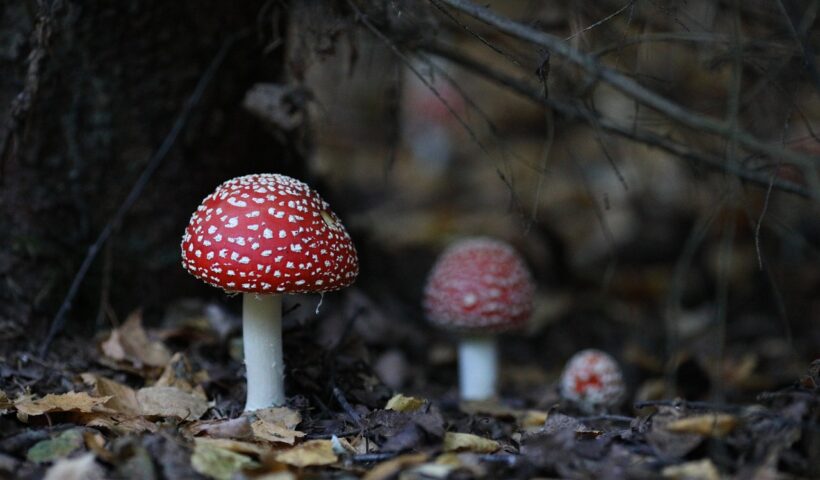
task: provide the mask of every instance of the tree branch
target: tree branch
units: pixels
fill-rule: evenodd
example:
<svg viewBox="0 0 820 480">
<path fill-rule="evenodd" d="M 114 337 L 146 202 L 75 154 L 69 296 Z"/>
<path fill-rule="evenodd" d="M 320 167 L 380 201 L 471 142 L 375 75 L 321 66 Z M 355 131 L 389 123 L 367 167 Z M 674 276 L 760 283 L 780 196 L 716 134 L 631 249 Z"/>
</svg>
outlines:
<svg viewBox="0 0 820 480">
<path fill-rule="evenodd" d="M 696 151 L 670 138 L 646 130 L 626 128 L 593 112 L 578 102 L 559 100 L 553 97 L 545 98 L 540 90 L 525 82 L 495 70 L 478 61 L 452 49 L 436 44 L 426 43 L 418 46 L 421 50 L 446 59 L 518 94 L 537 103 L 549 106 L 568 118 L 597 123 L 602 130 L 661 149 L 681 158 L 692 161 L 712 170 L 720 171 L 734 175 L 742 180 L 759 187 L 768 188 L 771 184 L 774 189 L 808 198 L 814 198 L 811 191 L 801 185 L 778 179 L 773 180 L 770 174 L 749 170 L 738 164 L 728 164 L 719 156 L 706 152 Z"/>
<path fill-rule="evenodd" d="M 816 158 L 796 153 L 758 139 L 746 131 L 735 129 L 726 122 L 703 116 L 687 109 L 642 86 L 630 78 L 600 63 L 594 56 L 575 49 L 559 38 L 539 31 L 499 15 L 482 6 L 477 5 L 467 0 L 438 0 L 457 10 L 514 37 L 547 49 L 552 53 L 564 58 L 642 104 L 660 112 L 683 125 L 729 139 L 733 138 L 739 144 L 751 152 L 786 161 L 807 168 L 812 167 L 818 162 Z"/>
</svg>

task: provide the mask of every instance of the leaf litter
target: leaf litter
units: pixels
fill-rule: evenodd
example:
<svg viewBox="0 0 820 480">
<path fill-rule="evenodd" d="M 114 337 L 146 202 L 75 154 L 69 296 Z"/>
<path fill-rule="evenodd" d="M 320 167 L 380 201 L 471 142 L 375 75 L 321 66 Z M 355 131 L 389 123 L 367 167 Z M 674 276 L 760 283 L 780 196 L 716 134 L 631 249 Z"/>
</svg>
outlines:
<svg viewBox="0 0 820 480">
<path fill-rule="evenodd" d="M 216 479 L 247 478 L 298 478 L 306 472 L 319 479 L 345 474 L 372 480 L 396 478 L 525 478 L 536 474 L 580 478 L 614 475 L 626 478 L 721 478 L 722 472 L 740 468 L 740 455 L 754 455 L 760 460 L 754 472 L 773 474 L 783 468 L 810 470 L 795 457 L 795 447 L 819 449 L 817 434 L 806 426 L 817 423 L 818 368 L 813 367 L 791 387 L 760 396 L 758 404 L 741 407 L 677 401 L 642 402 L 632 416 L 612 415 L 587 416 L 556 403 L 547 411 L 539 404 L 501 401 L 456 403 L 446 398 L 428 398 L 389 392 L 356 356 L 362 351 L 352 343 L 325 356 L 326 350 L 310 343 L 310 332 L 294 332 L 286 346 L 294 370 L 303 374 L 288 405 L 241 414 L 242 380 L 239 362 L 223 363 L 229 349 L 227 338 L 222 351 L 205 355 L 192 344 L 176 352 L 146 332 L 136 314 L 98 345 L 102 368 L 88 368 L 62 380 L 61 385 L 73 385 L 73 390 L 59 393 L 9 388 L 0 389 L 0 420 L 6 428 L 0 440 L 0 448 L 12 457 L 0 457 L 0 468 L 21 478 L 184 478 L 197 474 Z M 711 457 L 715 444 L 736 453 Z M 341 386 L 336 393 L 322 388 L 331 381 Z M 333 395 L 343 395 L 347 408 Z M 198 331 L 196 338 L 214 339 Z M 131 340 L 122 343 L 124 330 Z M 313 366 L 333 365 L 319 370 Z"/>
</svg>

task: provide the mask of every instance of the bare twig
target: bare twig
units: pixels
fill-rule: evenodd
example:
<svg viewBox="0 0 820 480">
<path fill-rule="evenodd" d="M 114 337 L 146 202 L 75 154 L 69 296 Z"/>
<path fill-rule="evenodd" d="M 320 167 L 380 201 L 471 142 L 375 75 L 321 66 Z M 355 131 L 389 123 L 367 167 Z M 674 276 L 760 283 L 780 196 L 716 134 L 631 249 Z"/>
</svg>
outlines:
<svg viewBox="0 0 820 480">
<path fill-rule="evenodd" d="M 52 321 L 48 333 L 41 346 L 39 352 L 41 358 L 46 355 L 56 335 L 62 330 L 67 313 L 71 309 L 72 303 L 87 273 L 102 247 L 121 223 L 127 213 L 138 199 L 154 174 L 173 147 L 190 118 L 194 109 L 199 103 L 207 87 L 224 61 L 235 42 L 249 33 L 241 32 L 232 35 L 225 40 L 213 59 L 198 81 L 193 92 L 184 104 L 171 129 L 132 187 L 128 195 L 104 227 L 93 244 L 89 248 L 85 258 L 81 264 L 59 309 Z"/>
<path fill-rule="evenodd" d="M 526 26 L 497 14 L 486 8 L 466 0 L 439 0 L 454 8 L 507 34 L 547 49 L 552 53 L 562 57 L 579 66 L 593 76 L 609 84 L 626 95 L 680 123 L 691 128 L 718 135 L 725 138 L 735 137 L 738 144 L 752 152 L 775 158 L 780 158 L 805 168 L 814 165 L 818 159 L 779 148 L 757 138 L 745 131 L 735 129 L 726 122 L 701 115 L 687 109 L 642 86 L 632 79 L 604 65 L 593 56 L 576 49 L 559 38 Z"/>
<path fill-rule="evenodd" d="M 568 41 L 577 36 L 595 28 L 607 22 L 613 18 L 619 15 L 628 9 L 633 6 L 636 0 L 631 0 L 624 5 L 624 6 L 607 16 L 579 30 L 563 40 Z"/>
<path fill-rule="evenodd" d="M 798 195 L 807 198 L 815 198 L 807 188 L 792 182 L 772 178 L 764 172 L 753 171 L 738 164 L 728 164 L 721 158 L 708 152 L 696 151 L 687 146 L 668 137 L 645 130 L 624 127 L 615 122 L 598 116 L 580 104 L 554 98 L 544 98 L 542 92 L 528 83 L 497 71 L 480 62 L 450 48 L 437 44 L 421 44 L 420 48 L 430 53 L 447 59 L 458 65 L 537 103 L 547 105 L 569 118 L 589 121 L 596 116 L 601 129 L 620 136 L 664 150 L 676 156 L 696 163 L 710 169 L 724 172 L 735 176 L 744 181 L 757 186 L 767 188 L 771 182 L 774 189 Z"/>
</svg>

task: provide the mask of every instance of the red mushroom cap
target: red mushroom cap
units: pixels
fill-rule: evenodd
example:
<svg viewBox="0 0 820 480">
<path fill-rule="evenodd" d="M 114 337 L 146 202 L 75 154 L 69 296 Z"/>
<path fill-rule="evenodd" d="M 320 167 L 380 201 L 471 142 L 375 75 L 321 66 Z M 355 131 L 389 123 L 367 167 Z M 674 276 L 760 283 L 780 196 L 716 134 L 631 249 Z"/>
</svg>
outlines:
<svg viewBox="0 0 820 480">
<path fill-rule="evenodd" d="M 340 220 L 318 194 L 301 181 L 280 174 L 255 174 L 235 178 L 225 182 L 205 198 L 191 218 L 182 240 L 182 265 L 192 275 L 214 286 L 233 292 L 266 293 L 304 293 L 336 290 L 352 284 L 358 273 L 358 261 L 355 247 Z"/>
<path fill-rule="evenodd" d="M 439 326 L 462 331 L 487 332 L 508 330 L 523 326 L 529 318 L 532 310 L 534 286 L 530 273 L 523 259 L 506 243 L 489 238 L 477 237 L 463 240 L 451 246 L 441 254 L 428 277 L 424 293 L 423 305 L 428 319 Z"/>
<path fill-rule="evenodd" d="M 560 383 L 562 397 L 588 408 L 595 408 L 601 406 L 614 406 L 619 402 L 624 393 L 625 389 L 623 378 L 620 367 L 614 358 L 602 351 L 594 349 L 587 349 L 576 353 L 568 362 L 562 375 Z"/>
</svg>

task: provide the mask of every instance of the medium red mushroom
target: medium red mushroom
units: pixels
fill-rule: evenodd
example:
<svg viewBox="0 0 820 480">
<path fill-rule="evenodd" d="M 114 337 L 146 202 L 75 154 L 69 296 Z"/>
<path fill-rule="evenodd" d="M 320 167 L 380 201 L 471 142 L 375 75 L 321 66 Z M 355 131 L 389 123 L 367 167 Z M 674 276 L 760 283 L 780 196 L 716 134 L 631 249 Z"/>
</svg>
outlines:
<svg viewBox="0 0 820 480">
<path fill-rule="evenodd" d="M 304 182 L 279 174 L 254 174 L 228 180 L 206 197 L 191 218 L 182 240 L 182 265 L 192 275 L 227 292 L 243 294 L 243 337 L 247 378 L 247 398 L 245 410 L 250 411 L 284 404 L 284 366 L 282 358 L 281 325 L 281 294 L 325 292 L 341 289 L 353 283 L 358 273 L 358 261 L 355 248 L 345 228 L 323 199 Z"/>
<path fill-rule="evenodd" d="M 625 387 L 621 370 L 616 360 L 605 352 L 594 349 L 586 349 L 575 354 L 567 363 L 561 377 L 560 384 L 561 395 L 566 399 L 576 404 L 585 411 L 595 411 L 600 409 L 617 405 L 624 395 Z"/>
<path fill-rule="evenodd" d="M 459 349 L 460 396 L 466 400 L 481 400 L 494 396 L 497 382 L 497 352 L 495 338 L 495 333 L 522 327 L 528 320 L 532 311 L 534 288 L 532 277 L 523 259 L 506 243 L 488 238 L 478 237 L 463 240 L 451 246 L 441 254 L 428 277 L 424 293 L 423 305 L 427 318 L 436 325 L 455 331 L 460 335 Z"/>
</svg>

